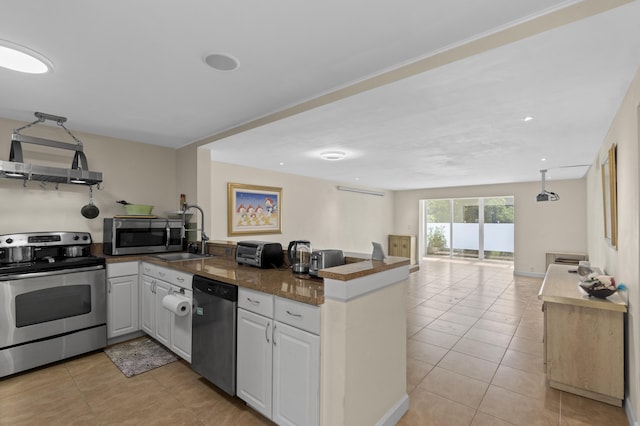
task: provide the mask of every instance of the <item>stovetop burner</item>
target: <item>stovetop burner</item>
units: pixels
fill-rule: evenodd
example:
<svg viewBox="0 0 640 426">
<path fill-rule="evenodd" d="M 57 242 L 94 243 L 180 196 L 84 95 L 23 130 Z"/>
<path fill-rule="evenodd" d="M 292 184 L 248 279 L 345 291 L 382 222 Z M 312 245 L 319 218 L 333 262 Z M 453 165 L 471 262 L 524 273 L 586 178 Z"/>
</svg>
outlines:
<svg viewBox="0 0 640 426">
<path fill-rule="evenodd" d="M 90 255 L 90 249 L 92 241 L 89 233 L 83 232 L 41 232 L 37 233 L 24 233 L 0 235 L 0 276 L 28 273 L 33 273 L 96 266 L 104 267 L 106 259 Z"/>
<path fill-rule="evenodd" d="M 105 258 L 94 256 L 85 256 L 87 257 L 65 258 L 57 258 L 52 262 L 42 259 L 38 259 L 37 261 L 13 263 L 2 265 L 0 267 L 0 276 L 27 273 L 45 272 L 49 271 L 88 267 L 93 266 L 105 266 Z"/>
</svg>

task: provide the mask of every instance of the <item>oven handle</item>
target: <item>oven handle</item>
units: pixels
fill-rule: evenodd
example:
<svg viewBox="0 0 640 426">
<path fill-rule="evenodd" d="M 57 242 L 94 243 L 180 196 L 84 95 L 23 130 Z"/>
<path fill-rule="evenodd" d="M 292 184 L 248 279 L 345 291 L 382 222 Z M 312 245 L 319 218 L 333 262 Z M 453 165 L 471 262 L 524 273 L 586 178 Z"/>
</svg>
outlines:
<svg viewBox="0 0 640 426">
<path fill-rule="evenodd" d="M 31 273 L 27 273 L 11 275 L 0 276 L 0 281 L 6 281 L 24 279 L 65 274 L 80 272 L 91 271 L 105 269 L 103 265 L 97 265 L 95 266 L 86 267 L 78 268 L 73 268 L 41 272 Z"/>
</svg>

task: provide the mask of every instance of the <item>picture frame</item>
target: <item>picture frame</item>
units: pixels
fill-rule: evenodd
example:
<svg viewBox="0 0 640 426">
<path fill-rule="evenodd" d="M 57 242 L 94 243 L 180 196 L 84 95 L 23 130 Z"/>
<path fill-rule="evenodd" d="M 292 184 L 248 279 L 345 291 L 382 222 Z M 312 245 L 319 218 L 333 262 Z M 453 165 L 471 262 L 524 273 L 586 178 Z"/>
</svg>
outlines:
<svg viewBox="0 0 640 426">
<path fill-rule="evenodd" d="M 617 166 L 616 162 L 617 152 L 616 146 L 614 143 L 608 151 L 606 156 L 601 163 L 603 204 L 604 222 L 604 235 L 609 244 L 616 249 L 618 244 L 617 207 Z"/>
<path fill-rule="evenodd" d="M 228 236 L 245 235 L 276 234 L 282 233 L 282 188 L 262 186 L 238 183 L 228 183 Z"/>
</svg>

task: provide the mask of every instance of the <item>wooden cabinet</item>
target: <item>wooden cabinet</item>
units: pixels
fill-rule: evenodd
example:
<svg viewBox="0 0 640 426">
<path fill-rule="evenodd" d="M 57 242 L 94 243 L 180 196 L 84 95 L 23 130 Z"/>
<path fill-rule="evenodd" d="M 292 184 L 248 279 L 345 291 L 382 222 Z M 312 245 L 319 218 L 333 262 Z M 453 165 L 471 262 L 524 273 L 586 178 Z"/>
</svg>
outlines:
<svg viewBox="0 0 640 426">
<path fill-rule="evenodd" d="M 107 337 L 110 339 L 139 331 L 138 280 L 138 261 L 130 262 L 116 263 L 107 265 Z"/>
<path fill-rule="evenodd" d="M 320 319 L 320 308 L 242 288 L 239 288 L 237 335 L 237 395 L 260 413 L 269 418 L 279 425 L 319 425 L 319 413 L 320 341 L 319 335 Z"/>
<path fill-rule="evenodd" d="M 554 388 L 615 405 L 620 407 L 624 398 L 624 315 L 627 310 L 626 303 L 619 294 L 615 294 L 606 299 L 589 298 L 579 287 L 577 274 L 567 273 L 576 266 L 557 265 L 553 264 L 549 267 L 539 294 L 539 299 L 544 301 L 544 330 L 546 373 L 548 385 Z"/>
<path fill-rule="evenodd" d="M 416 246 L 416 235 L 389 235 L 389 243 L 388 254 L 391 256 L 405 257 L 410 259 L 410 263 L 413 265 L 417 263 Z"/>
<path fill-rule="evenodd" d="M 192 304 L 191 274 L 186 274 L 178 271 L 147 263 L 143 263 L 141 267 L 140 314 L 142 330 L 162 344 L 187 361 L 191 363 L 191 313 L 184 316 L 178 316 L 164 307 L 162 301 L 165 296 L 181 292 Z"/>
</svg>

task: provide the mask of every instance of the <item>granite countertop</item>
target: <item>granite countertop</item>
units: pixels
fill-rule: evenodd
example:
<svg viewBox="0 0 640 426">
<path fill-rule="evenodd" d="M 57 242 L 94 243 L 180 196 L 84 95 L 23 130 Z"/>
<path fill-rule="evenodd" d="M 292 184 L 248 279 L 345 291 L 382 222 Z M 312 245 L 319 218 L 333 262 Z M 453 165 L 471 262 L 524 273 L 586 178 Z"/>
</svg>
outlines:
<svg viewBox="0 0 640 426">
<path fill-rule="evenodd" d="M 377 261 L 347 258 L 347 264 L 319 271 L 320 278 L 309 277 L 308 275 L 294 275 L 289 268 L 281 269 L 262 269 L 246 265 L 239 265 L 234 260 L 224 256 L 216 256 L 200 259 L 168 262 L 149 255 L 113 256 L 105 256 L 107 263 L 112 263 L 132 261 L 143 261 L 189 273 L 202 276 L 223 282 L 275 295 L 313 305 L 321 305 L 324 301 L 324 287 L 323 278 L 345 281 L 363 277 L 391 269 L 404 266 L 410 263 L 410 259 L 399 257 L 389 257 L 382 261 Z"/>
</svg>

